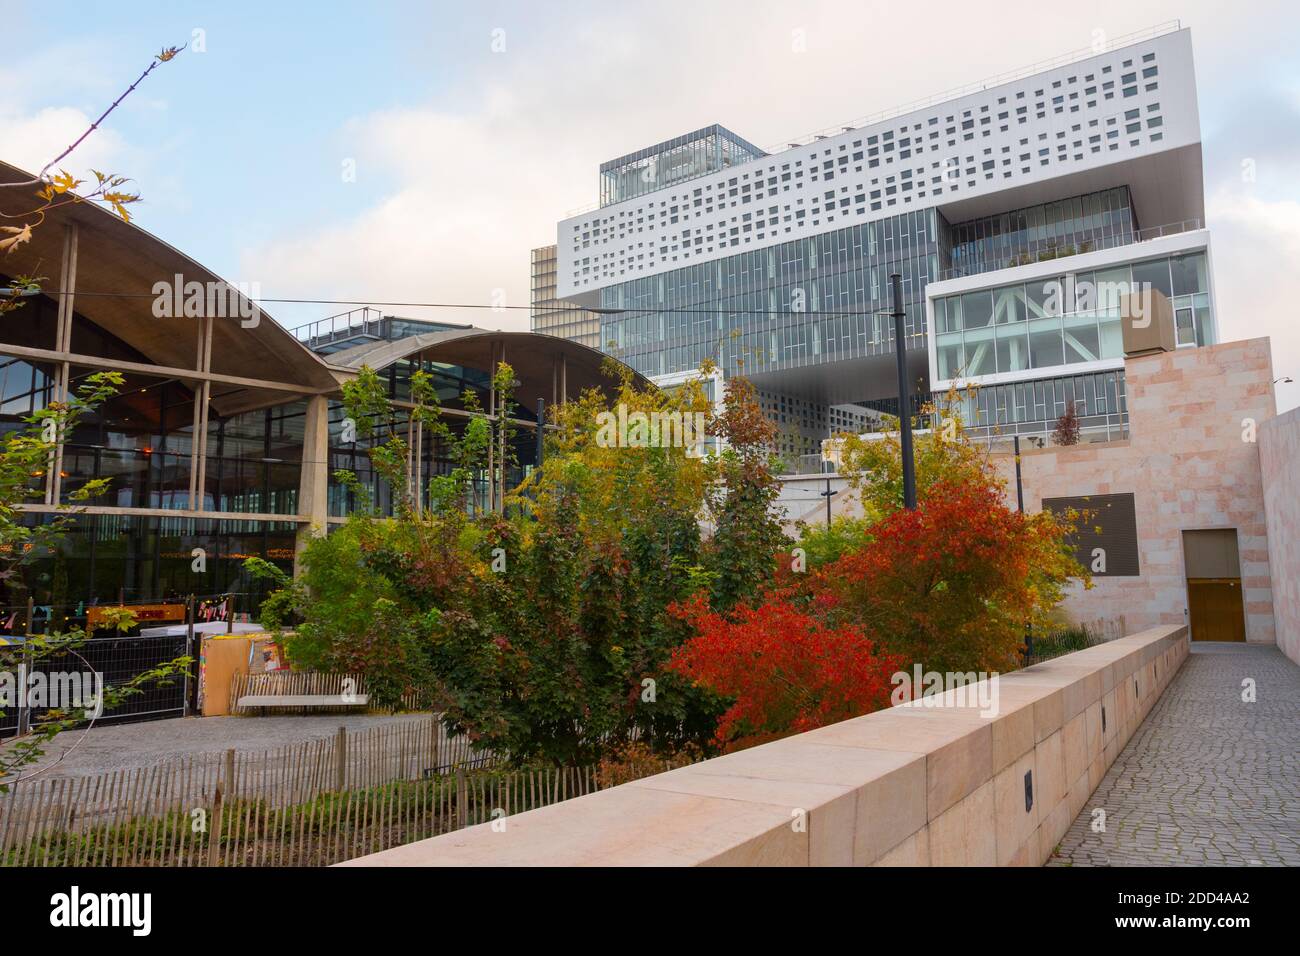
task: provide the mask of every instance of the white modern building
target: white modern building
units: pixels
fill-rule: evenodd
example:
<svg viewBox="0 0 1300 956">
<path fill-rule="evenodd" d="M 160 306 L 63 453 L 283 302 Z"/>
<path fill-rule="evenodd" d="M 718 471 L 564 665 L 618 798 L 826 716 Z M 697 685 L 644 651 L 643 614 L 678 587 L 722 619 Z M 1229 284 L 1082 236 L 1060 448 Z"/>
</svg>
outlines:
<svg viewBox="0 0 1300 956">
<path fill-rule="evenodd" d="M 1123 434 L 1127 421 L 1118 299 L 1131 286 L 1158 290 L 1172 302 L 1179 346 L 1193 347 L 1217 341 L 1208 235 L 1205 230 L 1200 133 L 1190 32 L 1171 24 L 872 118 L 772 153 L 716 125 L 601 164 L 601 206 L 557 224 L 557 297 L 601 311 L 601 347 L 653 378 L 686 374 L 711 357 L 727 376 L 743 373 L 754 381 L 784 432 L 783 451 L 795 455 L 813 452 L 820 437 L 898 409 L 892 321 L 886 316 L 890 273 L 902 273 L 913 396 L 918 403 L 953 384 L 982 386 L 965 411 L 968 424 L 1003 433 L 1044 434 L 1071 404 L 1089 433 Z"/>
</svg>

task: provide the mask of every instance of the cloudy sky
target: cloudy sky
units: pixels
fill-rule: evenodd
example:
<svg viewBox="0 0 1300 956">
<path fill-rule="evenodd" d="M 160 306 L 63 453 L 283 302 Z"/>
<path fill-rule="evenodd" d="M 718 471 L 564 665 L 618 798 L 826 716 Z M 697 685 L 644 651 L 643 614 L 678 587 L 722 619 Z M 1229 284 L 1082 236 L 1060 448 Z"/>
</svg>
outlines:
<svg viewBox="0 0 1300 956">
<path fill-rule="evenodd" d="M 69 162 L 78 174 L 93 166 L 133 176 L 146 199 L 137 209 L 138 223 L 234 282 L 258 283 L 263 297 L 490 303 L 501 289 L 510 305 L 527 305 L 529 248 L 555 241 L 555 220 L 596 200 L 598 162 L 717 121 L 763 147 L 1092 45 L 1099 31 L 1113 38 L 1175 19 L 1192 28 L 1205 156 L 1207 213 L 1212 232 L 1220 325 L 1225 339 L 1271 335 L 1276 373 L 1297 379 L 1277 390 L 1281 409 L 1300 404 L 1300 7 L 1293 2 L 1110 0 L 1079 5 L 1006 0 L 997 4 L 833 2 L 478 3 L 389 2 L 312 4 L 144 2 L 63 5 L 57 30 L 51 29 L 48 4 L 0 0 L 8 40 L 0 60 L 0 158 L 32 170 L 44 166 L 129 84 L 161 46 L 191 42 L 191 49 L 153 74 Z M 441 314 L 446 319 L 526 329 L 527 312 Z M 291 327 L 339 310 L 327 306 L 272 306 L 271 314 Z"/>
</svg>

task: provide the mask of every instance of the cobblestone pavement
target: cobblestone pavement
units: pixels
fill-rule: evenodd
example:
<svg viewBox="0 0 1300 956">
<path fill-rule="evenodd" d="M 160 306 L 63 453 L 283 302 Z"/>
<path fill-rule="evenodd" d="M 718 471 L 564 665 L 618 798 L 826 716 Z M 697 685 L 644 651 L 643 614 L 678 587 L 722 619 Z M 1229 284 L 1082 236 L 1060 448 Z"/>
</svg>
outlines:
<svg viewBox="0 0 1300 956">
<path fill-rule="evenodd" d="M 1196 643 L 1179 673 L 1107 773 L 1047 864 L 1059 866 L 1150 865 L 1300 865 L 1300 668 L 1273 646 Z M 1250 677 L 1256 684 L 1256 703 L 1243 702 L 1243 682 Z M 1093 832 L 1094 809 L 1105 810 L 1105 832 Z"/>
</svg>

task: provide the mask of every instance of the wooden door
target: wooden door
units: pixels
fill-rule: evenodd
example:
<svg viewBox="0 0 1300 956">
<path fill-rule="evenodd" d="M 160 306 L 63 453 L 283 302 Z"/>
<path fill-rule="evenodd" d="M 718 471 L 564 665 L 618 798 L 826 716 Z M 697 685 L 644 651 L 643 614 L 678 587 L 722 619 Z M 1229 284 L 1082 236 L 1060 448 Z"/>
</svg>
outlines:
<svg viewBox="0 0 1300 956">
<path fill-rule="evenodd" d="M 1240 578 L 1220 578 L 1216 579 L 1188 579 L 1189 618 L 1192 641 L 1218 641 L 1245 642 L 1244 608 Z"/>
</svg>

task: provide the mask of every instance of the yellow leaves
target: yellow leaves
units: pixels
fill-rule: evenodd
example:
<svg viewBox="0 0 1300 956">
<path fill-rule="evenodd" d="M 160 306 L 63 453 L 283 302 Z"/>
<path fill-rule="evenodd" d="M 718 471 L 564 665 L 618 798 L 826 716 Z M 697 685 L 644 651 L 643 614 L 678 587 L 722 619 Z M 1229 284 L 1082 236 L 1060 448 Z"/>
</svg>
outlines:
<svg viewBox="0 0 1300 956">
<path fill-rule="evenodd" d="M 54 194 L 60 195 L 72 191 L 81 184 L 84 180 L 77 179 L 65 170 L 61 169 L 58 175 L 54 176 L 48 185 L 52 189 Z"/>
<path fill-rule="evenodd" d="M 0 227 L 0 232 L 8 233 L 10 238 L 0 239 L 0 250 L 10 253 L 20 245 L 30 241 L 32 236 L 31 224 L 25 224 L 20 227 L 6 226 Z"/>
<path fill-rule="evenodd" d="M 108 191 L 103 194 L 102 199 L 111 205 L 116 213 L 126 222 L 130 222 L 131 218 L 125 207 L 126 204 L 138 202 L 141 197 L 137 194 L 114 191 Z"/>
<path fill-rule="evenodd" d="M 175 46 L 165 48 L 154 58 L 159 62 L 168 62 L 184 49 L 184 47 L 176 47 Z"/>
<path fill-rule="evenodd" d="M 74 191 L 86 181 L 77 178 L 61 168 L 58 174 L 45 182 L 35 195 L 45 203 L 38 211 L 52 205 L 98 199 L 110 205 L 115 213 L 127 223 L 132 219 L 125 207 L 140 200 L 139 194 L 124 191 L 119 188 L 131 180 L 125 177 L 91 168 L 91 173 L 96 179 L 96 189 L 81 196 Z M 67 197 L 61 202 L 56 202 L 59 197 Z"/>
</svg>

